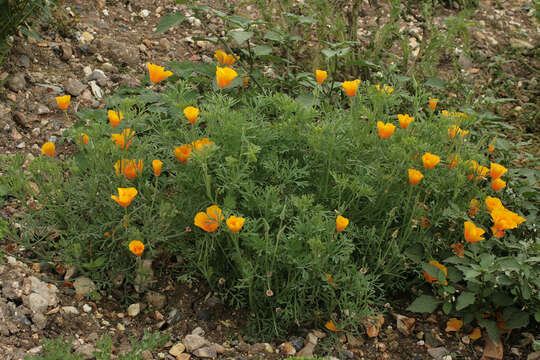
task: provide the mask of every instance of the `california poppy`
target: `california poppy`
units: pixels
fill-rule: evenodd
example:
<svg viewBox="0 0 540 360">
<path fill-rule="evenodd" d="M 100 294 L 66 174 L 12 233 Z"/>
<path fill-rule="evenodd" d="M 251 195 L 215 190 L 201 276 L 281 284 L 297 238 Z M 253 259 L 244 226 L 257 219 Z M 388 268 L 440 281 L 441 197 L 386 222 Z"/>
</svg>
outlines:
<svg viewBox="0 0 540 360">
<path fill-rule="evenodd" d="M 160 176 L 162 168 L 162 161 L 158 160 L 153 160 L 152 163 L 153 171 L 155 176 Z"/>
<path fill-rule="evenodd" d="M 491 186 L 494 191 L 496 192 L 506 187 L 506 182 L 498 177 L 491 182 Z"/>
<path fill-rule="evenodd" d="M 148 62 L 147 65 L 149 73 L 150 79 L 153 83 L 158 83 L 169 77 L 173 75 L 174 74 L 170 71 L 165 71 L 164 67 L 159 66 Z"/>
<path fill-rule="evenodd" d="M 220 208 L 216 205 L 214 205 L 207 208 L 206 213 L 202 212 L 197 213 L 194 219 L 194 224 L 198 227 L 202 229 L 207 232 L 213 232 L 219 227 L 220 223 L 223 219 L 222 212 Z"/>
<path fill-rule="evenodd" d="M 489 212 L 490 212 L 497 208 L 502 208 L 504 207 L 500 199 L 495 197 L 487 196 L 485 200 L 486 208 Z"/>
<path fill-rule="evenodd" d="M 85 133 L 81 133 L 81 136 L 80 141 L 85 145 L 87 145 L 89 141 L 89 137 Z"/>
<path fill-rule="evenodd" d="M 125 207 L 129 206 L 130 205 L 132 201 L 138 193 L 139 192 L 135 189 L 137 188 L 129 187 L 131 188 L 118 188 L 118 196 L 114 195 L 111 196 L 112 199 L 117 202 L 120 206 Z"/>
<path fill-rule="evenodd" d="M 229 66 L 235 63 L 236 59 L 235 58 L 232 54 L 228 54 L 225 52 L 221 50 L 216 50 L 214 54 L 214 56 L 222 66 Z"/>
<path fill-rule="evenodd" d="M 226 221 L 226 223 L 229 228 L 231 232 L 239 232 L 243 225 L 245 221 L 245 218 L 233 216 L 230 216 Z"/>
<path fill-rule="evenodd" d="M 409 181 L 411 185 L 416 185 L 422 180 L 424 176 L 420 171 L 413 169 L 408 169 L 408 171 Z"/>
<path fill-rule="evenodd" d="M 54 156 L 55 148 L 55 144 L 51 142 L 47 142 L 43 144 L 41 148 L 42 153 L 49 156 Z"/>
<path fill-rule="evenodd" d="M 435 260 L 432 260 L 428 263 L 436 267 L 441 270 L 444 274 L 446 277 L 447 275 L 447 268 L 443 265 L 439 263 L 439 262 Z M 439 281 L 435 278 L 431 276 L 426 272 L 422 273 L 424 274 L 425 280 L 429 283 L 439 284 Z"/>
<path fill-rule="evenodd" d="M 117 146 L 122 149 L 126 149 L 131 145 L 133 138 L 135 135 L 135 131 L 132 130 L 128 128 L 122 131 L 122 133 L 118 134 L 111 134 L 111 139 L 115 144 Z"/>
<path fill-rule="evenodd" d="M 464 222 L 464 236 L 466 241 L 469 242 L 477 242 L 483 240 L 485 240 L 485 238 L 481 236 L 486 232 L 482 228 L 478 227 L 473 223 L 469 221 L 465 221 L 467 222 Z"/>
<path fill-rule="evenodd" d="M 118 126 L 120 122 L 123 118 L 123 115 L 121 111 L 117 112 L 113 110 L 108 110 L 108 117 L 110 125 L 114 127 Z"/>
<path fill-rule="evenodd" d="M 394 90 L 394 88 L 387 85 L 384 85 L 384 87 L 380 87 L 380 85 L 378 84 L 375 86 L 377 90 L 385 94 L 391 94 Z"/>
<path fill-rule="evenodd" d="M 493 179 L 497 179 L 499 178 L 507 172 L 507 168 L 499 164 L 495 163 L 491 163 L 490 173 L 490 177 Z"/>
<path fill-rule="evenodd" d="M 189 159 L 192 150 L 192 146 L 189 144 L 185 144 L 175 148 L 174 153 L 177 159 L 181 162 L 187 162 Z"/>
<path fill-rule="evenodd" d="M 380 138 L 385 139 L 391 136 L 394 132 L 396 127 L 392 124 L 390 123 L 386 123 L 386 124 L 378 120 L 377 125 L 378 134 Z"/>
<path fill-rule="evenodd" d="M 319 84 L 321 84 L 326 80 L 327 76 L 327 72 L 323 70 L 317 70 L 315 71 L 316 75 L 316 79 Z"/>
<path fill-rule="evenodd" d="M 347 96 L 351 97 L 355 96 L 358 89 L 358 87 L 361 81 L 358 79 L 351 81 L 346 81 L 342 83 L 342 86 L 345 91 L 347 95 Z"/>
<path fill-rule="evenodd" d="M 184 114 L 189 122 L 193 124 L 194 123 L 195 123 L 199 114 L 199 109 L 195 107 L 191 106 L 189 106 L 184 109 Z"/>
<path fill-rule="evenodd" d="M 143 160 L 139 159 L 140 160 L 134 160 L 123 159 L 117 161 L 114 166 L 117 175 L 123 175 L 130 180 L 134 179 L 138 175 L 142 173 L 143 169 Z"/>
<path fill-rule="evenodd" d="M 144 245 L 141 241 L 137 240 L 134 240 L 129 243 L 129 250 L 136 256 L 140 256 L 143 254 L 144 250 Z"/>
<path fill-rule="evenodd" d="M 434 111 L 436 108 L 439 100 L 435 98 L 429 98 L 429 105 L 430 109 Z"/>
<path fill-rule="evenodd" d="M 349 219 L 339 215 L 336 219 L 336 230 L 339 232 L 343 231 L 349 224 Z"/>
<path fill-rule="evenodd" d="M 414 119 L 414 117 L 412 117 L 407 114 L 399 114 L 397 115 L 399 123 L 401 127 L 401 128 L 406 129 L 409 125 Z"/>
<path fill-rule="evenodd" d="M 427 152 L 422 156 L 422 160 L 423 164 L 426 169 L 433 169 L 440 161 L 440 157 L 431 153 Z"/>
<path fill-rule="evenodd" d="M 70 103 L 71 95 L 63 95 L 65 96 L 57 97 L 56 96 L 56 100 L 58 107 L 62 110 L 67 110 L 69 107 Z"/>
<path fill-rule="evenodd" d="M 222 88 L 229 86 L 233 79 L 237 77 L 238 75 L 236 71 L 228 67 L 220 68 L 222 67 L 216 67 L 216 80 L 218 85 Z"/>
</svg>

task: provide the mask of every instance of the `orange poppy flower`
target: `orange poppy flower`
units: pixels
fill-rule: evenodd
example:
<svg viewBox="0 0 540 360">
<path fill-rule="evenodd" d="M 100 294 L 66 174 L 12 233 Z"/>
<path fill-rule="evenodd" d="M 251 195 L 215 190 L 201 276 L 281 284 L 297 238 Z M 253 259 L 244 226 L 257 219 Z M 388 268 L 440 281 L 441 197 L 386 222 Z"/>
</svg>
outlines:
<svg viewBox="0 0 540 360">
<path fill-rule="evenodd" d="M 113 110 L 108 110 L 108 117 L 110 125 L 114 127 L 118 126 L 120 122 L 123 118 L 123 115 L 121 111 L 117 112 Z"/>
<path fill-rule="evenodd" d="M 225 52 L 221 50 L 216 50 L 214 54 L 215 57 L 220 64 L 224 66 L 229 66 L 235 63 L 236 59 L 235 58 L 232 54 L 228 54 Z"/>
<path fill-rule="evenodd" d="M 497 179 L 499 178 L 507 172 L 507 168 L 499 164 L 495 163 L 491 163 L 490 173 L 490 177 L 493 179 Z"/>
<path fill-rule="evenodd" d="M 85 133 L 81 133 L 81 137 L 80 140 L 82 144 L 87 145 L 89 141 L 89 137 Z"/>
<path fill-rule="evenodd" d="M 184 114 L 190 123 L 195 123 L 198 117 L 199 113 L 199 109 L 192 106 L 189 106 L 184 109 Z"/>
<path fill-rule="evenodd" d="M 506 187 L 506 182 L 503 180 L 499 178 L 497 178 L 491 182 L 491 186 L 494 191 L 496 192 Z"/>
<path fill-rule="evenodd" d="M 409 181 L 411 185 L 416 185 L 422 180 L 424 176 L 420 171 L 413 169 L 408 169 L 408 171 Z"/>
<path fill-rule="evenodd" d="M 486 208 L 489 212 L 490 212 L 497 208 L 504 208 L 504 207 L 500 199 L 499 198 L 487 196 L 485 200 Z"/>
<path fill-rule="evenodd" d="M 374 87 L 376 87 L 376 89 L 384 94 L 391 94 L 394 90 L 394 88 L 389 86 L 390 85 L 384 85 L 384 87 L 382 87 L 378 84 Z"/>
<path fill-rule="evenodd" d="M 349 224 L 349 219 L 339 215 L 336 219 L 336 230 L 339 232 L 343 231 Z"/>
<path fill-rule="evenodd" d="M 187 162 L 189 159 L 192 150 L 192 146 L 189 144 L 185 144 L 175 148 L 174 153 L 177 159 L 181 162 Z"/>
<path fill-rule="evenodd" d="M 216 205 L 214 205 L 207 208 L 206 213 L 202 212 L 197 213 L 194 219 L 194 224 L 198 227 L 202 229 L 207 232 L 213 232 L 219 227 L 220 223 L 223 219 L 222 212 L 220 208 Z"/>
<path fill-rule="evenodd" d="M 495 146 L 492 144 L 491 143 L 488 147 L 488 152 L 491 153 L 495 150 Z"/>
<path fill-rule="evenodd" d="M 358 79 L 351 81 L 346 81 L 342 83 L 342 86 L 347 95 L 347 96 L 351 97 L 355 96 L 358 89 L 358 87 L 361 81 Z"/>
<path fill-rule="evenodd" d="M 238 73 L 234 70 L 228 67 L 220 68 L 222 67 L 216 67 L 216 80 L 218 85 L 222 88 L 229 86 L 233 79 L 237 77 Z"/>
<path fill-rule="evenodd" d="M 207 138 L 203 138 L 203 139 L 196 140 L 196 141 L 192 143 L 192 146 L 195 151 L 203 151 L 204 147 L 213 145 L 213 142 L 211 141 Z"/>
<path fill-rule="evenodd" d="M 55 148 L 55 144 L 51 142 L 47 142 L 43 144 L 41 148 L 42 153 L 49 156 L 54 156 Z"/>
<path fill-rule="evenodd" d="M 114 166 L 117 176 L 123 175 L 130 180 L 134 179 L 137 175 L 142 173 L 143 169 L 143 160 L 134 160 L 136 159 L 130 160 L 124 159 L 116 162 Z"/>
<path fill-rule="evenodd" d="M 325 328 L 333 332 L 339 332 L 342 330 L 337 329 L 335 325 L 332 320 L 329 320 L 329 321 L 325 323 Z"/>
<path fill-rule="evenodd" d="M 397 117 L 401 128 L 406 129 L 413 120 L 414 122 L 414 117 L 412 117 L 407 114 L 398 114 Z"/>
<path fill-rule="evenodd" d="M 456 135 L 457 134 L 463 137 L 464 136 L 470 131 L 463 130 L 458 126 L 456 125 L 451 126 L 453 127 L 448 128 L 448 135 L 452 140 Z"/>
<path fill-rule="evenodd" d="M 493 232 L 497 232 L 517 228 L 518 225 L 526 221 L 526 219 L 520 216 L 516 213 L 509 210 L 503 207 L 498 207 L 491 211 L 490 215 L 494 224 L 494 228 L 498 231 Z"/>
<path fill-rule="evenodd" d="M 61 110 L 67 110 L 69 107 L 70 103 L 71 95 L 64 95 L 66 96 L 56 97 L 56 101 L 58 106 Z"/>
<path fill-rule="evenodd" d="M 226 221 L 226 223 L 229 228 L 231 232 L 239 232 L 243 225 L 245 221 L 245 218 L 240 217 L 230 216 Z"/>
<path fill-rule="evenodd" d="M 447 268 L 443 265 L 439 263 L 439 262 L 435 260 L 431 260 L 430 262 L 429 260 L 429 264 L 433 265 L 438 268 L 443 272 L 446 277 L 447 275 Z M 439 284 L 439 281 L 435 278 L 431 276 L 426 272 L 422 273 L 424 274 L 425 280 L 429 283 Z"/>
<path fill-rule="evenodd" d="M 383 122 L 379 121 L 378 120 L 377 125 L 378 134 L 380 138 L 385 139 L 391 136 L 394 132 L 396 127 L 393 124 L 389 123 L 384 124 Z"/>
<path fill-rule="evenodd" d="M 486 239 L 482 236 L 485 232 L 486 231 L 479 227 L 476 227 L 474 223 L 467 221 L 464 224 L 464 236 L 467 242 L 477 242 Z"/>
<path fill-rule="evenodd" d="M 458 155 L 457 155 L 453 154 L 455 155 L 450 155 L 449 159 L 450 163 L 449 168 L 451 169 L 455 168 L 458 164 L 459 163 L 459 159 Z"/>
<path fill-rule="evenodd" d="M 436 108 L 439 100 L 435 98 L 429 98 L 429 106 L 432 111 L 434 111 Z"/>
<path fill-rule="evenodd" d="M 129 250 L 136 256 L 140 256 L 143 254 L 144 250 L 144 245 L 141 241 L 137 240 L 134 240 L 129 243 Z"/>
<path fill-rule="evenodd" d="M 122 149 L 126 149 L 130 146 L 135 135 L 135 131 L 132 130 L 128 128 L 122 131 L 122 133 L 118 134 L 111 134 L 111 139 L 115 144 L 117 146 Z"/>
<path fill-rule="evenodd" d="M 426 169 L 433 169 L 440 161 L 440 157 L 430 153 L 428 152 L 424 154 L 421 159 L 422 159 L 423 164 Z"/>
<path fill-rule="evenodd" d="M 162 168 L 162 161 L 158 160 L 153 160 L 152 163 L 153 171 L 155 176 L 160 176 Z"/>
<path fill-rule="evenodd" d="M 135 189 L 137 188 L 129 187 L 131 188 L 118 188 L 118 196 L 114 195 L 111 196 L 112 199 L 117 202 L 120 206 L 125 207 L 129 206 L 130 205 L 132 201 L 138 193 L 139 192 Z"/>
<path fill-rule="evenodd" d="M 327 76 L 327 71 L 321 70 L 317 70 L 315 71 L 316 77 L 316 79 L 319 84 L 321 84 L 326 80 Z"/>
<path fill-rule="evenodd" d="M 149 71 L 150 80 L 154 83 L 158 83 L 169 77 L 173 75 L 174 74 L 170 71 L 165 71 L 164 67 L 163 67 L 147 62 L 148 71 Z"/>
</svg>

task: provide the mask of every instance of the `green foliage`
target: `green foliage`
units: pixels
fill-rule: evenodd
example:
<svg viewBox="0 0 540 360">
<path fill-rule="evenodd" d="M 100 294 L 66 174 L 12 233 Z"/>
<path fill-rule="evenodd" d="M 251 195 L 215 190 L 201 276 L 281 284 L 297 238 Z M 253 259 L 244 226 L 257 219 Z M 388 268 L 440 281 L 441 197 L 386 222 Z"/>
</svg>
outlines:
<svg viewBox="0 0 540 360">
<path fill-rule="evenodd" d="M 132 349 L 128 352 L 117 357 L 112 355 L 112 344 L 111 339 L 106 333 L 97 344 L 97 349 L 94 353 L 96 360 L 108 360 L 115 358 L 122 360 L 144 360 L 142 353 L 146 350 L 155 350 L 165 344 L 169 340 L 167 336 L 158 332 L 154 333 L 150 333 L 145 330 L 143 337 L 140 341 L 134 338 L 130 337 L 130 341 L 132 345 Z M 24 360 L 81 360 L 85 358 L 82 355 L 72 352 L 72 341 L 64 342 L 63 335 L 54 340 L 44 339 L 43 348 L 44 355 L 26 356 Z"/>
</svg>

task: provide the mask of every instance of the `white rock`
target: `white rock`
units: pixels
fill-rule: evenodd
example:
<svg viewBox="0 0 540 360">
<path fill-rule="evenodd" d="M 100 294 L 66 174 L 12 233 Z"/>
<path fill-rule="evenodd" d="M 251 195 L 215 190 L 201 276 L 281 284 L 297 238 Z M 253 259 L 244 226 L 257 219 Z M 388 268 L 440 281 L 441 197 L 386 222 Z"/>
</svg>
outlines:
<svg viewBox="0 0 540 360">
<path fill-rule="evenodd" d="M 129 316 L 133 317 L 137 316 L 140 312 L 141 309 L 140 304 L 141 303 L 136 303 L 131 305 L 127 308 L 127 312 Z"/>
<path fill-rule="evenodd" d="M 184 344 L 180 343 L 178 343 L 171 347 L 171 349 L 169 351 L 170 354 L 176 357 L 184 352 L 186 348 L 185 348 Z"/>
<path fill-rule="evenodd" d="M 149 16 L 151 12 L 149 10 L 145 9 L 144 9 L 140 11 L 139 15 L 144 18 L 148 17 Z"/>
<path fill-rule="evenodd" d="M 84 304 L 83 307 L 83 311 L 87 313 L 91 312 L 92 311 L 92 307 L 90 305 L 86 304 Z"/>
<path fill-rule="evenodd" d="M 62 309 L 65 313 L 69 314 L 78 315 L 80 313 L 78 309 L 76 307 L 72 306 L 66 306 L 62 307 Z"/>
</svg>

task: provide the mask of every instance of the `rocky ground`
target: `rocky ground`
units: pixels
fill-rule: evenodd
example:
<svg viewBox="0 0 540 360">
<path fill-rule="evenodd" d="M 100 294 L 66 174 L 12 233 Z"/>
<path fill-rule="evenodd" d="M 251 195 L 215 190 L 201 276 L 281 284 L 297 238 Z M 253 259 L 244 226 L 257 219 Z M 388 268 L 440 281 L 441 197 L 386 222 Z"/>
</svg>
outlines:
<svg viewBox="0 0 540 360">
<path fill-rule="evenodd" d="M 214 357 L 235 359 L 260 358 L 278 359 L 294 354 L 308 357 L 314 353 L 329 353 L 340 359 L 478 359 L 501 359 L 497 348 L 481 340 L 473 341 L 466 336 L 473 329 L 464 329 L 459 336 L 445 331 L 446 320 L 439 314 L 430 317 L 410 316 L 393 304 L 376 336 L 369 338 L 365 334 L 347 335 L 319 329 L 300 329 L 286 338 L 264 343 L 245 335 L 246 319 L 242 312 L 225 307 L 219 298 L 205 290 L 181 284 L 160 283 L 145 295 L 135 295 L 129 304 L 121 304 L 115 294 L 90 301 L 86 295 L 95 286 L 88 279 L 79 277 L 70 270 L 46 263 L 25 264 L 8 255 L 0 267 L 0 359 L 15 360 L 41 351 L 43 338 L 54 338 L 61 334 L 71 337 L 76 351 L 91 359 L 97 342 L 104 334 L 110 333 L 117 355 L 130 349 L 129 336 L 140 338 L 144 329 L 166 333 L 171 340 L 162 348 L 144 353 L 145 359 L 181 359 Z M 90 1 L 71 0 L 64 3 L 66 24 L 75 20 L 75 31 L 66 32 L 61 25 L 42 30 L 41 41 L 14 37 L 11 56 L 0 71 L 0 152 L 4 154 L 25 153 L 37 156 L 43 142 L 56 139 L 76 120 L 75 113 L 84 108 L 105 108 L 104 99 L 118 87 L 139 85 L 147 60 L 161 65 L 171 60 L 211 61 L 215 45 L 192 39 L 207 36 L 208 27 L 218 28 L 218 19 L 209 18 L 201 22 L 173 0 Z M 496 98 L 509 97 L 517 99 L 493 109 L 516 129 L 510 135 L 518 141 L 533 140 L 532 152 L 538 151 L 538 112 L 529 110 L 534 104 L 539 105 L 538 56 L 539 26 L 534 17 L 534 3 L 524 0 L 482 1 L 471 17 L 478 23 L 471 29 L 473 56 L 460 56 L 458 65 L 479 93 L 488 88 Z M 531 353 L 531 335 L 525 332 L 509 334 L 504 338 L 506 359 L 540 359 L 540 353 Z M 154 30 L 162 16 L 174 10 L 185 11 L 187 21 L 163 35 L 155 35 Z M 68 118 L 57 109 L 55 97 L 65 92 L 73 96 Z M 4 253 L 25 257 L 13 244 L 0 243 Z M 6 203 L 0 213 L 6 219 L 13 215 L 15 204 Z M 375 23 L 364 17 L 360 34 L 366 34 Z M 418 24 L 404 24 L 414 31 Z M 60 156 L 67 151 L 59 146 Z M 447 17 L 456 13 L 448 10 Z"/>
</svg>

